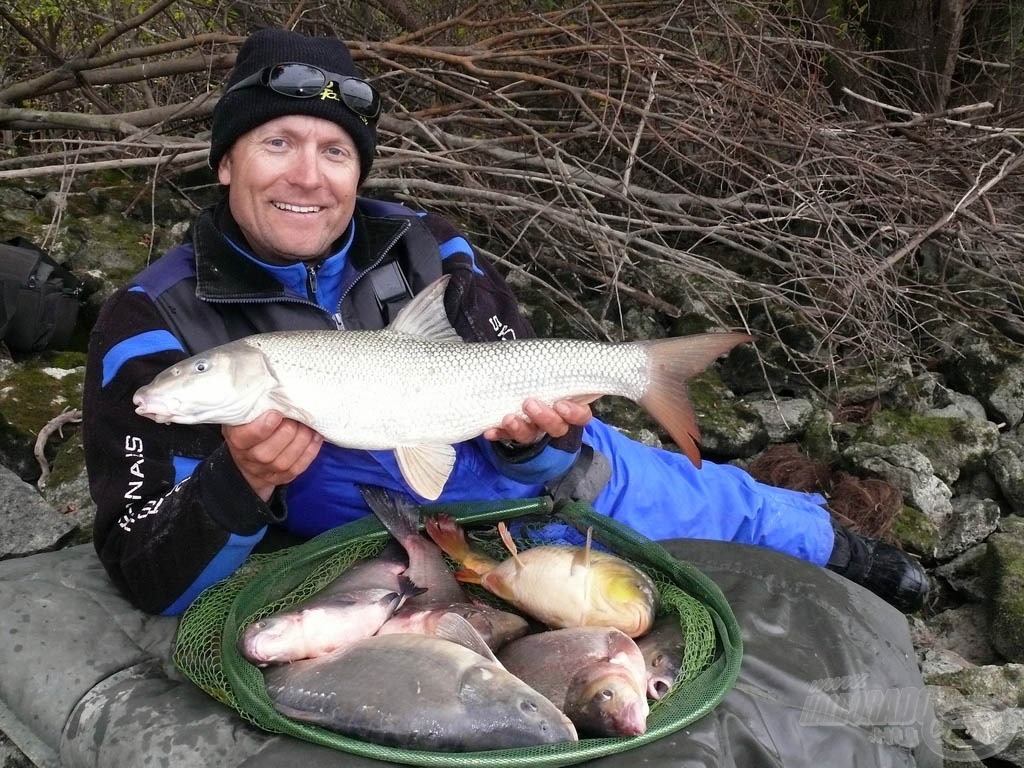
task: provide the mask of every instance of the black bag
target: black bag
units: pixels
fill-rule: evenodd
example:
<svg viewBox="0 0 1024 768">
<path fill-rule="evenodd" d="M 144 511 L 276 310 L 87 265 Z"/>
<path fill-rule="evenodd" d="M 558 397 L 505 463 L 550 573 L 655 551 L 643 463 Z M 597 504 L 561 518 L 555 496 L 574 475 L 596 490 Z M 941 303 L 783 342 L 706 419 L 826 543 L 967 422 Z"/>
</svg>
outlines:
<svg viewBox="0 0 1024 768">
<path fill-rule="evenodd" d="M 36 351 L 49 347 L 58 349 L 69 341 L 74 329 L 80 304 L 81 281 L 68 270 L 56 262 L 42 249 L 21 237 L 17 237 L 0 244 L 0 336 L 11 351 L 20 352 Z"/>
</svg>

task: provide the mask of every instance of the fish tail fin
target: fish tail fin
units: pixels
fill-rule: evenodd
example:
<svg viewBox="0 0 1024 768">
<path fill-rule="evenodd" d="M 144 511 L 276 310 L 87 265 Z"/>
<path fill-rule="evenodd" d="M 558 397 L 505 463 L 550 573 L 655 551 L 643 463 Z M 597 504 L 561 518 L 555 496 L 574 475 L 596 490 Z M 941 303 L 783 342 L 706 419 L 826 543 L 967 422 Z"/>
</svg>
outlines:
<svg viewBox="0 0 1024 768">
<path fill-rule="evenodd" d="M 417 506 L 407 499 L 394 494 L 386 489 L 381 487 L 366 485 L 360 485 L 359 490 L 370 509 L 392 536 L 400 542 L 407 541 L 410 536 L 418 535 L 419 517 L 419 510 Z"/>
<path fill-rule="evenodd" d="M 427 534 L 445 554 L 471 572 L 478 574 L 491 570 L 498 563 L 485 555 L 471 549 L 461 525 L 449 515 L 441 513 L 426 518 L 424 522 Z"/>
<path fill-rule="evenodd" d="M 708 367 L 720 356 L 738 344 L 749 341 L 753 338 L 745 333 L 709 333 L 689 336 L 638 342 L 647 349 L 649 360 L 650 385 L 638 402 L 669 434 L 686 456 L 699 468 L 701 462 L 698 446 L 700 436 L 695 415 L 685 382 Z"/>
<path fill-rule="evenodd" d="M 398 588 L 399 600 L 395 610 L 399 608 L 409 599 L 423 594 L 427 592 L 427 588 L 417 586 L 408 576 L 403 574 L 398 576 Z"/>
</svg>

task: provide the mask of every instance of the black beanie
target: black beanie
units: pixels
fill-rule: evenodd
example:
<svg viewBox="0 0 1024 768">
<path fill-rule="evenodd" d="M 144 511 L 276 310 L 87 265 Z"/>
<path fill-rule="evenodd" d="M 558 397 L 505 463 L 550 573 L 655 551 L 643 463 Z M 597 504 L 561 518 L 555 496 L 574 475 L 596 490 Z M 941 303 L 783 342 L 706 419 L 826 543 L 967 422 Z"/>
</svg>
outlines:
<svg viewBox="0 0 1024 768">
<path fill-rule="evenodd" d="M 360 184 L 364 181 L 372 165 L 376 142 L 376 125 L 374 121 L 366 123 L 339 100 L 314 98 L 300 99 L 279 94 L 267 87 L 256 86 L 239 89 L 222 97 L 214 107 L 209 164 L 216 171 L 222 157 L 240 136 L 262 124 L 276 118 L 289 115 L 307 115 L 332 121 L 342 127 L 351 137 L 358 152 L 360 163 Z M 304 63 L 333 73 L 363 78 L 355 67 L 349 50 L 340 39 L 324 37 L 310 37 L 282 29 L 265 29 L 252 34 L 242 45 L 237 56 L 235 66 L 224 89 L 225 93 L 235 83 L 267 67 L 282 63 Z"/>
</svg>

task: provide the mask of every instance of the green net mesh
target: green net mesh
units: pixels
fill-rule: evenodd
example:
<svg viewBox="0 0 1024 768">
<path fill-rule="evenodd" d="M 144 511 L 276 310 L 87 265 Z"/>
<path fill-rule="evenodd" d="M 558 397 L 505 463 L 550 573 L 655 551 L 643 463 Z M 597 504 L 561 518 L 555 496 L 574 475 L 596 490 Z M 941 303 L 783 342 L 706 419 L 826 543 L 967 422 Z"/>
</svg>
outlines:
<svg viewBox="0 0 1024 768">
<path fill-rule="evenodd" d="M 552 522 L 567 523 L 582 533 L 591 528 L 595 541 L 650 574 L 660 590 L 659 614 L 678 617 L 685 641 L 683 665 L 669 694 L 652 704 L 646 733 L 628 738 L 583 738 L 579 742 L 456 754 L 403 749 L 364 742 L 284 717 L 273 708 L 260 670 L 240 654 L 236 644 L 243 630 L 252 622 L 313 595 L 358 560 L 378 555 L 390 537 L 373 515 L 332 530 L 302 544 L 273 553 L 251 556 L 235 574 L 204 591 L 183 615 L 175 641 L 173 660 L 178 669 L 204 691 L 265 731 L 287 734 L 329 747 L 378 760 L 422 766 L 563 766 L 627 750 L 667 735 L 703 716 L 718 704 L 737 679 L 742 653 L 740 631 L 733 614 L 717 585 L 692 566 L 673 557 L 660 546 L 578 501 L 553 508 L 548 498 L 469 504 L 424 506 L 423 514 L 444 512 L 458 519 L 478 546 L 504 553 L 493 527 L 499 521 L 516 522 L 517 543 L 525 549 L 534 544 L 530 533 Z"/>
</svg>

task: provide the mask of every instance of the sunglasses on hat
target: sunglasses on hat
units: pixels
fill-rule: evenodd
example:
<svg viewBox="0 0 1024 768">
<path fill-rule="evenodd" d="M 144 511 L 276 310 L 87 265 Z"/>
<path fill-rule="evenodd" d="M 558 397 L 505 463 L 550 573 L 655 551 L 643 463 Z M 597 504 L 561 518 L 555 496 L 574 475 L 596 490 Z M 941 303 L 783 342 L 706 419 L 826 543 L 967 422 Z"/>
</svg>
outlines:
<svg viewBox="0 0 1024 768">
<path fill-rule="evenodd" d="M 325 71 L 311 65 L 299 63 L 282 63 L 267 67 L 241 80 L 226 90 L 224 96 L 238 90 L 255 86 L 264 86 L 284 96 L 303 99 L 315 98 L 339 100 L 350 110 L 366 120 L 375 120 L 380 113 L 381 105 L 379 94 L 368 82 L 359 78 Z"/>
</svg>

